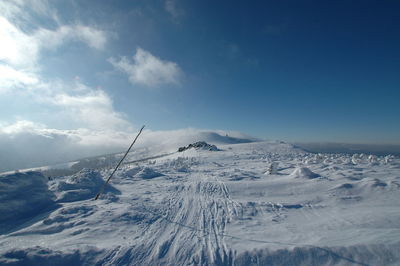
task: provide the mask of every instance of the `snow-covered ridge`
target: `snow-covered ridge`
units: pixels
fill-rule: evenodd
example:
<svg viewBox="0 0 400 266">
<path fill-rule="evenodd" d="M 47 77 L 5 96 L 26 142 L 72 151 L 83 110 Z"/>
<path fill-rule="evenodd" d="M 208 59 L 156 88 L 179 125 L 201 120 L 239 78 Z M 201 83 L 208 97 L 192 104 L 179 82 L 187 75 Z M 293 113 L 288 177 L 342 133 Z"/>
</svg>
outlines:
<svg viewBox="0 0 400 266">
<path fill-rule="evenodd" d="M 94 202 L 93 197 L 113 168 L 84 169 L 77 173 L 48 180 L 38 172 L 19 173 L 0 177 L 0 193 L 1 228 L 8 228 L 0 233 L 0 264 L 59 265 L 105 264 L 118 265 L 260 265 L 268 264 L 277 265 L 398 265 L 400 261 L 400 216 L 398 209 L 400 186 L 400 158 L 392 156 L 321 154 L 312 154 L 283 142 L 253 142 L 234 144 L 217 144 L 218 150 L 190 149 L 179 152 L 170 152 L 166 149 L 161 157 L 145 149 L 140 155 L 153 155 L 149 160 L 128 160 L 115 175 L 100 200 Z M 276 169 L 270 172 L 272 163 Z"/>
<path fill-rule="evenodd" d="M 13 171 L 19 169 L 38 168 L 47 165 L 51 168 L 64 168 L 64 163 L 69 161 L 74 162 L 86 158 L 100 157 L 105 154 L 113 154 L 121 152 L 127 149 L 136 134 L 135 132 L 128 133 L 124 132 L 117 133 L 110 135 L 106 132 L 94 132 L 92 137 L 90 132 L 86 132 L 89 137 L 81 140 L 78 136 L 58 134 L 53 133 L 45 134 L 38 132 L 32 132 L 24 134 L 18 134 L 12 137 L 14 145 L 0 142 L 3 154 L 0 161 L 0 172 Z M 257 139 L 238 132 L 223 131 L 217 130 L 204 130 L 188 128 L 179 130 L 159 131 L 145 130 L 135 146 L 135 148 L 142 149 L 154 149 L 155 152 L 168 151 L 168 152 L 175 151 L 178 147 L 202 140 L 216 145 L 221 144 L 248 143 L 247 142 L 257 141 Z"/>
<path fill-rule="evenodd" d="M 126 161 L 140 160 L 170 153 L 177 151 L 179 147 L 188 145 L 198 141 L 203 141 L 215 145 L 221 145 L 241 143 L 248 143 L 258 141 L 258 139 L 236 132 L 212 131 L 206 131 L 191 129 L 186 130 L 166 131 L 151 131 L 145 132 L 140 138 L 132 151 L 129 155 Z M 23 169 L 19 169 L 18 172 L 37 171 L 42 172 L 47 176 L 57 176 L 73 174 L 85 168 L 96 168 L 109 167 L 115 164 L 124 154 L 123 150 L 129 146 L 128 142 L 125 148 L 121 148 L 121 152 L 82 158 L 77 158 L 70 162 L 65 162 L 43 166 Z M 7 171 L 0 174 L 1 175 L 14 173 L 16 171 Z"/>
</svg>

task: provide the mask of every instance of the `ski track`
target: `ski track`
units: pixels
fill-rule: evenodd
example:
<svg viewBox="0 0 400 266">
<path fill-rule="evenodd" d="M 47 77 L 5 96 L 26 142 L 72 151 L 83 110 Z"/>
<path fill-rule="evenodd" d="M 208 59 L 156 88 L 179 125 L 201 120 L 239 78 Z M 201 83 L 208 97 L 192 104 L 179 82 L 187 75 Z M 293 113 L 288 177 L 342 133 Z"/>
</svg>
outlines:
<svg viewBox="0 0 400 266">
<path fill-rule="evenodd" d="M 172 188 L 168 197 L 164 199 L 161 205 L 166 207 L 155 214 L 161 216 L 145 230 L 142 236 L 142 244 L 132 248 L 119 248 L 106 257 L 110 264 L 123 264 L 125 259 L 143 265 L 175 264 L 186 265 L 233 265 L 234 257 L 234 251 L 228 248 L 224 240 L 225 236 L 225 227 L 232 217 L 238 215 L 240 206 L 234 201 L 230 199 L 229 192 L 225 184 L 214 177 L 210 177 L 197 181 L 184 181 Z"/>
</svg>

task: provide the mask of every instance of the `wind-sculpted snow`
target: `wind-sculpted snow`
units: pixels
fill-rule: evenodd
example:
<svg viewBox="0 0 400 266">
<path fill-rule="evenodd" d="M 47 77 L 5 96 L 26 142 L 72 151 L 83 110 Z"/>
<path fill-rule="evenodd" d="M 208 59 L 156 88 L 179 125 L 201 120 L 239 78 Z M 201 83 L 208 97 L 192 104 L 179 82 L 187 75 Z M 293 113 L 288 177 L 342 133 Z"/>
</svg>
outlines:
<svg viewBox="0 0 400 266">
<path fill-rule="evenodd" d="M 104 182 L 104 181 L 101 175 L 98 171 L 87 169 L 83 169 L 77 174 L 71 176 L 65 181 L 60 181 L 58 184 L 57 189 L 60 193 L 59 195 L 58 202 L 70 202 L 74 201 L 90 199 L 94 197 L 99 191 Z M 112 186 L 107 186 L 105 193 L 110 192 L 115 194 L 119 194 L 119 191 Z"/>
<path fill-rule="evenodd" d="M 164 175 L 160 173 L 149 167 L 143 167 L 135 176 L 135 177 L 143 179 L 151 179 L 162 176 Z"/>
<path fill-rule="evenodd" d="M 314 154 L 308 153 L 289 144 L 278 142 L 260 142 L 255 143 L 219 145 L 219 152 L 191 149 L 176 153 L 152 156 L 147 160 L 133 160 L 123 165 L 113 178 L 103 197 L 96 202 L 92 198 L 113 169 L 84 170 L 77 174 L 52 180 L 47 184 L 43 178 L 32 177 L 41 180 L 41 193 L 48 196 L 54 209 L 37 210 L 38 215 L 24 219 L 24 225 L 4 233 L 0 238 L 0 264 L 9 265 L 251 265 L 400 265 L 400 215 L 398 208 L 400 189 L 400 159 L 393 156 L 382 157 L 366 155 Z M 12 181 L 17 192 L 8 196 L 11 203 L 13 197 L 25 198 L 26 185 Z M 6 180 L 13 180 L 17 177 L 8 176 Z M 58 204 L 53 203 L 56 197 Z"/>
<path fill-rule="evenodd" d="M 47 210 L 55 206 L 54 202 L 55 196 L 48 188 L 47 183 L 48 180 L 41 174 L 37 172 L 30 172 L 26 173 L 18 173 L 5 176 L 0 176 L 0 235 L 15 228 L 19 225 Z"/>
<path fill-rule="evenodd" d="M 303 178 L 312 179 L 320 177 L 320 175 L 313 172 L 308 168 L 306 167 L 299 167 L 297 168 L 289 175 L 295 178 Z"/>
</svg>

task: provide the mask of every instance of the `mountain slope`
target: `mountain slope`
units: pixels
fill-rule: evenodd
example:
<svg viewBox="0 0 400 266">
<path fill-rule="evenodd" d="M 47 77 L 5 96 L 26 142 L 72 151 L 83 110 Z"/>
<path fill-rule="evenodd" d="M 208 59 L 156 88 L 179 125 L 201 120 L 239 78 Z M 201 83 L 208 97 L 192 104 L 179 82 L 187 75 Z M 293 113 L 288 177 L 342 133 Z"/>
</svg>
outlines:
<svg viewBox="0 0 400 266">
<path fill-rule="evenodd" d="M 91 200 L 100 186 L 97 177 L 107 178 L 112 169 L 84 170 L 72 176 L 59 177 L 48 182 L 48 194 L 53 196 L 52 208 L 40 210 L 22 225 L 13 227 L 0 236 L 0 263 L 7 265 L 19 264 L 42 265 L 78 265 L 82 264 L 149 265 L 169 264 L 174 265 L 266 265 L 308 265 L 312 264 L 351 265 L 397 265 L 400 261 L 397 250 L 400 246 L 400 216 L 397 205 L 400 187 L 400 160 L 396 157 L 384 157 L 360 155 L 310 154 L 289 144 L 277 142 L 254 142 L 250 143 L 219 145 L 219 151 L 192 149 L 150 160 L 125 164 L 117 173 L 101 200 L 95 201 Z M 8 201 L 28 197 L 22 193 L 17 193 L 13 199 L 10 194 Z M 277 172 L 269 174 L 270 163 L 277 164 Z M 29 209 L 30 203 L 25 200 L 20 209 Z M 14 179 L 18 186 L 18 176 L 7 176 L 8 180 Z M 1 203 L 7 206 L 7 200 Z"/>
</svg>

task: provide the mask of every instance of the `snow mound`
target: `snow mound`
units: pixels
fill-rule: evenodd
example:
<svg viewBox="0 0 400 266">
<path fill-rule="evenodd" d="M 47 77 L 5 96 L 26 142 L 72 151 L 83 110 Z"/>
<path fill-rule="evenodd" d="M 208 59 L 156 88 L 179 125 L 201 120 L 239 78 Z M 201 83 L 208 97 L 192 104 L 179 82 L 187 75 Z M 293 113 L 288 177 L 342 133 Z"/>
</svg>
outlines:
<svg viewBox="0 0 400 266">
<path fill-rule="evenodd" d="M 202 149 L 200 150 L 218 151 L 218 148 L 214 145 L 209 144 L 204 141 L 199 141 L 194 143 L 187 145 L 189 146 L 184 147 L 180 147 L 178 150 L 178 152 L 182 152 L 189 149 L 193 148 L 197 150 Z"/>
<path fill-rule="evenodd" d="M 353 189 L 354 187 L 354 185 L 349 183 L 345 183 L 340 185 L 336 188 L 338 189 L 342 189 L 346 190 Z"/>
<path fill-rule="evenodd" d="M 297 167 L 290 175 L 291 177 L 298 178 L 303 178 L 312 179 L 320 177 L 320 175 L 313 172 L 308 168 L 306 167 Z"/>
<path fill-rule="evenodd" d="M 257 173 L 250 171 L 242 171 L 238 169 L 234 169 L 234 173 L 229 176 L 229 180 L 234 181 L 238 181 L 246 179 L 247 180 L 251 180 L 260 179 L 260 178 L 257 174 Z"/>
<path fill-rule="evenodd" d="M 141 167 L 135 167 L 130 169 L 129 169 L 124 172 L 124 175 L 128 177 L 132 177 L 139 173 L 143 168 Z"/>
<path fill-rule="evenodd" d="M 386 183 L 379 179 L 375 178 L 372 185 L 371 186 L 375 188 L 383 188 L 387 187 L 387 183 Z"/>
<path fill-rule="evenodd" d="M 54 201 L 55 195 L 48 189 L 47 178 L 38 172 L 27 172 L 25 173 L 16 173 L 0 177 L 0 234 L 12 229 L 13 228 L 48 209 L 54 205 Z"/>
<path fill-rule="evenodd" d="M 190 172 L 192 167 L 198 165 L 199 163 L 196 157 L 182 157 L 180 156 L 174 159 L 167 160 L 161 167 L 178 172 L 183 173 L 188 173 Z"/>
<path fill-rule="evenodd" d="M 135 176 L 135 177 L 143 179 L 151 179 L 162 176 L 164 175 L 160 173 L 149 167 L 143 167 Z"/>
<path fill-rule="evenodd" d="M 104 183 L 102 176 L 98 171 L 90 169 L 83 169 L 78 173 L 72 176 L 65 181 L 60 181 L 57 189 L 61 192 L 58 201 L 61 202 L 69 202 L 89 199 L 94 197 L 99 191 L 101 187 Z M 121 194 L 118 190 L 108 184 L 106 187 L 105 192 L 110 192 L 116 194 Z"/>
</svg>

